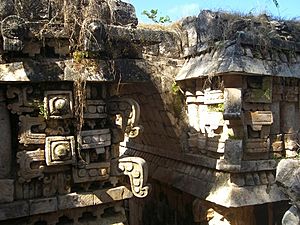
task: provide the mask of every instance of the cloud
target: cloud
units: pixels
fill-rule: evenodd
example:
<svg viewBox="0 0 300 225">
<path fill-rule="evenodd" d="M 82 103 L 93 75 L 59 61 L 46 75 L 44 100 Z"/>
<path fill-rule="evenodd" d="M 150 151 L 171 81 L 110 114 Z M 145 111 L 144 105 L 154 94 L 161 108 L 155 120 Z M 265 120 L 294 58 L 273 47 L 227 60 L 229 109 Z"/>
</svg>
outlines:
<svg viewBox="0 0 300 225">
<path fill-rule="evenodd" d="M 190 16 L 198 15 L 200 11 L 200 5 L 197 3 L 190 3 L 188 4 L 178 5 L 168 10 L 167 13 L 168 13 L 170 17 L 178 19 L 183 17 Z"/>
</svg>

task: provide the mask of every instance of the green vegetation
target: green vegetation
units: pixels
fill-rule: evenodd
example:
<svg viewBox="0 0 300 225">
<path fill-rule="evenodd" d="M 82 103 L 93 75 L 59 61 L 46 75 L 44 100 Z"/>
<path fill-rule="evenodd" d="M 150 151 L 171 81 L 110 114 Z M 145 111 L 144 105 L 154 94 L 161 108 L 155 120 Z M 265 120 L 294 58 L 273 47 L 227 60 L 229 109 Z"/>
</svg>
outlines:
<svg viewBox="0 0 300 225">
<path fill-rule="evenodd" d="M 89 52 L 87 51 L 74 51 L 73 54 L 73 58 L 75 62 L 80 63 L 84 58 L 88 58 L 89 56 Z"/>
<path fill-rule="evenodd" d="M 277 0 L 273 0 L 273 2 L 277 8 L 279 8 L 279 4 Z"/>
<path fill-rule="evenodd" d="M 208 105 L 208 111 L 211 112 L 224 112 L 224 103 L 220 103 L 218 104 L 214 104 Z"/>
<path fill-rule="evenodd" d="M 45 109 L 44 102 L 39 100 L 34 100 L 32 106 L 36 109 L 38 110 L 40 116 L 44 117 L 46 119 L 48 116 L 47 110 Z"/>
<path fill-rule="evenodd" d="M 150 12 L 146 10 L 143 11 L 142 14 L 143 15 L 147 16 L 149 19 L 156 23 L 161 23 L 163 24 L 168 22 L 169 23 L 173 21 L 171 21 L 169 16 L 164 16 L 158 17 L 158 9 L 151 9 Z"/>
</svg>

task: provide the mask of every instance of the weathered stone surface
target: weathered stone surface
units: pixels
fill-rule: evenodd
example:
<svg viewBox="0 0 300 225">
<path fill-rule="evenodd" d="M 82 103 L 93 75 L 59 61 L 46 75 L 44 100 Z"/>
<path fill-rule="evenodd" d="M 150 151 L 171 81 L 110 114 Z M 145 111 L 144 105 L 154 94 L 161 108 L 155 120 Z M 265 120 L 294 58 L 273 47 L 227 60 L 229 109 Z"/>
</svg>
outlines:
<svg viewBox="0 0 300 225">
<path fill-rule="evenodd" d="M 29 214 L 32 215 L 51 212 L 57 211 L 57 198 L 53 197 L 54 198 L 49 198 L 30 200 L 29 203 L 29 207 L 30 209 Z"/>
<path fill-rule="evenodd" d="M 136 26 L 138 23 L 138 21 L 135 14 L 135 8 L 130 4 L 126 2 L 123 2 L 119 0 L 115 0 L 117 1 L 111 1 L 110 4 L 111 9 L 112 13 L 112 20 L 114 24 L 119 25 L 125 25 Z"/>
<path fill-rule="evenodd" d="M 29 205 L 27 201 L 15 201 L 15 202 L 3 204 L 0 205 L 0 220 L 14 219 L 15 218 L 28 216 L 29 214 Z"/>
<path fill-rule="evenodd" d="M 5 18 L 7 16 L 13 14 L 14 10 L 14 2 L 11 0 L 1 0 L 0 3 L 0 18 L 1 20 Z"/>
<path fill-rule="evenodd" d="M 94 205 L 94 195 L 91 193 L 80 194 L 74 193 L 73 193 L 66 195 L 62 196 L 58 196 L 58 208 L 59 210 L 75 208 L 79 207 L 83 207 L 90 206 Z"/>
<path fill-rule="evenodd" d="M 11 149 L 11 126 L 9 118 L 9 112 L 6 106 L 5 101 L 4 87 L 0 86 L 0 125 L 1 129 L 0 140 L 0 151 L 1 155 L 0 160 L 0 179 L 7 178 L 8 178 L 9 174 L 10 174 L 11 162 L 11 154 L 12 156 Z"/>
<path fill-rule="evenodd" d="M 284 188 L 286 193 L 288 194 L 291 199 L 295 201 L 300 199 L 300 185 L 299 180 L 300 172 L 299 167 L 300 163 L 299 160 L 295 159 L 284 159 L 279 162 L 279 163 L 277 167 L 276 176 L 276 181 L 280 183 Z"/>
<path fill-rule="evenodd" d="M 242 144 L 242 140 L 226 140 L 225 143 L 225 147 L 224 160 L 219 160 L 217 165 L 216 168 L 220 170 L 229 171 L 240 171 L 241 167 L 242 151 L 243 151 Z"/>
<path fill-rule="evenodd" d="M 224 119 L 230 120 L 231 119 L 237 119 L 241 117 L 242 99 L 242 92 L 241 88 L 225 88 L 224 91 L 224 99 L 225 97 L 224 106 Z"/>
<path fill-rule="evenodd" d="M 11 202 L 14 200 L 14 180 L 10 179 L 0 179 L 0 188 L 1 192 L 0 199 L 0 203 L 4 203 Z"/>
<path fill-rule="evenodd" d="M 289 210 L 285 213 L 282 219 L 282 225 L 295 225 L 300 224 L 300 213 L 299 209 L 295 206 L 291 206 Z"/>
</svg>

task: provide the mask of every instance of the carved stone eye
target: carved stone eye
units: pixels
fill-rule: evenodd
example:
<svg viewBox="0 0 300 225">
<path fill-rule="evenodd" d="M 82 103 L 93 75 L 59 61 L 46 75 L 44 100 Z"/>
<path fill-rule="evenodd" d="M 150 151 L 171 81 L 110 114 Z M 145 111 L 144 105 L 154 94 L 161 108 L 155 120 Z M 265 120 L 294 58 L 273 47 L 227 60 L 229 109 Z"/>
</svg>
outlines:
<svg viewBox="0 0 300 225">
<path fill-rule="evenodd" d="M 65 144 L 60 144 L 56 146 L 54 150 L 55 156 L 56 156 L 61 159 L 66 158 L 64 157 L 68 157 L 69 153 L 69 147 Z"/>
<path fill-rule="evenodd" d="M 55 110 L 62 111 L 62 110 L 67 108 L 68 104 L 68 101 L 66 99 L 62 98 L 59 98 L 54 101 L 54 106 Z"/>
</svg>

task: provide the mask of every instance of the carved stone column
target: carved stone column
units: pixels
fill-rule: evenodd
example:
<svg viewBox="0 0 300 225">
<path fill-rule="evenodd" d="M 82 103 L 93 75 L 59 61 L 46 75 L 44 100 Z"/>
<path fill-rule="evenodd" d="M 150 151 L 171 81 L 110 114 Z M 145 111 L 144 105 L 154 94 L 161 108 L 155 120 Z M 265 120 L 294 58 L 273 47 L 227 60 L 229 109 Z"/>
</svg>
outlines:
<svg viewBox="0 0 300 225">
<path fill-rule="evenodd" d="M 0 155 L 1 153 L 0 162 L 0 179 L 7 178 L 8 178 L 10 174 L 11 160 L 11 128 L 10 123 L 9 112 L 6 106 L 5 99 L 5 92 L 1 86 L 0 91 Z"/>
</svg>

